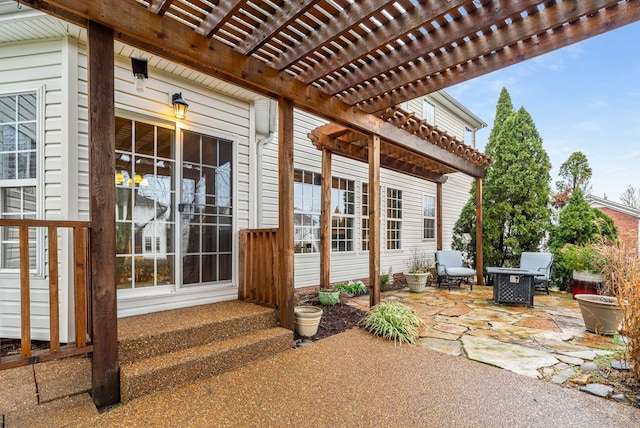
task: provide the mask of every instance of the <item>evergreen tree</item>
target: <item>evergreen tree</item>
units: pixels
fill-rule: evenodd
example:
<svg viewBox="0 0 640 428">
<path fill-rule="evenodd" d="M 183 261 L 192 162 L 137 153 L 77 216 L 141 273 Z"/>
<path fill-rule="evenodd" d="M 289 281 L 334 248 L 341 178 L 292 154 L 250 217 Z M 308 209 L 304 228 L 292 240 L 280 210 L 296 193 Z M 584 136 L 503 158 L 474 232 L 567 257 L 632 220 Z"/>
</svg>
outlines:
<svg viewBox="0 0 640 428">
<path fill-rule="evenodd" d="M 518 111 L 510 115 L 504 122 L 501 129 L 496 136 L 493 163 L 487 172 L 483 194 L 483 203 L 485 210 L 483 217 L 483 252 L 487 265 L 517 265 L 521 251 L 537 251 L 541 241 L 549 227 L 551 212 L 549 206 L 550 187 L 549 158 L 542 146 L 542 141 L 531 117 L 522 106 Z"/>
<path fill-rule="evenodd" d="M 558 225 L 552 229 L 549 244 L 550 249 L 554 254 L 554 268 L 553 277 L 555 282 L 563 289 L 568 289 L 572 279 L 572 271 L 563 258 L 561 249 L 567 244 L 583 245 L 595 242 L 614 241 L 618 238 L 618 232 L 614 222 L 611 218 L 599 210 L 591 207 L 584 197 L 580 188 L 576 188 L 572 193 L 568 202 L 559 214 Z"/>
<path fill-rule="evenodd" d="M 551 213 L 549 207 L 549 158 L 542 146 L 542 141 L 530 116 L 523 107 L 514 113 L 510 97 L 506 89 L 502 89 L 496 110 L 496 118 L 485 153 L 493 159 L 493 163 L 488 167 L 483 188 L 483 252 L 485 265 L 490 266 L 514 265 L 518 262 L 520 253 L 524 251 L 536 251 L 549 226 Z M 465 206 L 454 228 L 453 247 L 475 255 L 475 185 L 472 191 L 471 198 Z M 464 239 L 464 233 L 470 233 L 470 242 Z"/>
</svg>

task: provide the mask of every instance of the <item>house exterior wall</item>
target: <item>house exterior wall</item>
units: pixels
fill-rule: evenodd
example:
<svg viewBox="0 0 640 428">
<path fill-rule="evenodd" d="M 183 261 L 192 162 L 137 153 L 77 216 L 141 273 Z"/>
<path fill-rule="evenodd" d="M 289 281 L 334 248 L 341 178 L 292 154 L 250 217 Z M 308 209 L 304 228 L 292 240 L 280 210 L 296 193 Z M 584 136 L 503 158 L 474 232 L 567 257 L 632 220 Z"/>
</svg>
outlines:
<svg viewBox="0 0 640 428">
<path fill-rule="evenodd" d="M 37 187 L 38 199 L 37 215 L 41 218 L 60 219 L 68 213 L 65 203 L 65 188 L 67 184 L 62 170 L 65 156 L 63 109 L 67 103 L 65 93 L 66 83 L 64 79 L 66 47 L 63 39 L 54 39 L 16 43 L 0 44 L 0 95 L 10 95 L 28 92 L 36 92 L 38 107 Z M 48 340 L 48 266 L 45 262 L 47 255 L 43 246 L 39 251 L 38 273 L 32 276 L 30 285 L 31 301 L 31 336 L 37 340 Z M 18 272 L 0 272 L 0 337 L 20 337 L 20 297 Z M 66 323 L 69 309 L 69 295 L 63 286 L 60 290 L 60 305 L 61 321 Z M 62 281 L 68 277 L 68 267 L 61 256 L 59 270 Z M 64 245 L 67 238 L 66 232 L 61 232 L 58 237 L 60 244 Z M 67 330 L 61 332 L 61 341 L 67 341 Z M 46 242 L 46 235 L 41 231 L 40 242 Z"/>
<path fill-rule="evenodd" d="M 381 186 L 381 271 L 403 272 L 407 260 L 414 249 L 426 252 L 429 258 L 433 261 L 437 244 L 435 239 L 423 239 L 423 195 L 436 197 L 436 184 L 431 182 L 381 168 L 380 176 Z M 368 251 L 362 251 L 362 218 L 359 214 L 362 206 L 361 184 L 368 181 L 368 164 L 333 155 L 332 160 L 332 176 L 355 181 L 355 206 L 354 231 L 355 237 L 354 250 L 349 252 L 331 252 L 330 281 L 335 282 L 368 277 Z M 277 176 L 278 149 L 276 136 L 273 141 L 263 148 L 261 162 L 263 170 L 261 178 L 262 188 L 259 203 L 262 220 L 259 227 L 278 227 Z M 294 115 L 294 168 L 321 174 L 321 152 L 313 146 L 308 136 L 311 130 L 328 122 L 296 109 Z M 448 175 L 448 180 L 443 186 L 443 248 L 451 248 L 453 226 L 469 197 L 472 178 L 460 173 Z M 387 216 L 386 196 L 388 188 L 402 190 L 403 215 L 401 233 L 401 249 L 387 250 Z M 320 265 L 320 253 L 295 254 L 294 278 L 295 288 L 319 285 Z M 432 100 L 436 107 L 436 118 L 442 123 L 457 122 L 450 110 L 442 109 Z M 421 99 L 409 101 L 409 109 L 419 109 L 417 113 L 422 114 Z M 464 123 L 457 123 L 457 129 L 464 129 Z"/>
<path fill-rule="evenodd" d="M 612 218 L 618 230 L 619 237 L 626 248 L 638 248 L 638 239 L 639 223 L 640 219 L 638 217 L 628 214 L 606 207 L 597 207 L 600 211 Z"/>
</svg>

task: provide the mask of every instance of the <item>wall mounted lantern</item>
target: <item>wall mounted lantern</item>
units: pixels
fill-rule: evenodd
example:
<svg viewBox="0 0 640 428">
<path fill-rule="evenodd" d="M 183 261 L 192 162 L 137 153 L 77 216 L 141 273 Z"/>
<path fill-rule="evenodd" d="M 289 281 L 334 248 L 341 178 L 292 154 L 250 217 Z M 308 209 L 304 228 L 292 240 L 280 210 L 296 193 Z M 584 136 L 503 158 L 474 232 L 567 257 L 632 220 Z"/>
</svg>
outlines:
<svg viewBox="0 0 640 428">
<path fill-rule="evenodd" d="M 182 92 L 173 94 L 171 99 L 175 118 L 180 119 L 185 119 L 188 107 L 188 105 L 182 97 Z"/>
<path fill-rule="evenodd" d="M 132 70 L 134 78 L 134 86 L 137 92 L 144 92 L 146 84 L 146 79 L 148 79 L 148 61 L 146 58 L 136 57 L 131 57 Z"/>
</svg>

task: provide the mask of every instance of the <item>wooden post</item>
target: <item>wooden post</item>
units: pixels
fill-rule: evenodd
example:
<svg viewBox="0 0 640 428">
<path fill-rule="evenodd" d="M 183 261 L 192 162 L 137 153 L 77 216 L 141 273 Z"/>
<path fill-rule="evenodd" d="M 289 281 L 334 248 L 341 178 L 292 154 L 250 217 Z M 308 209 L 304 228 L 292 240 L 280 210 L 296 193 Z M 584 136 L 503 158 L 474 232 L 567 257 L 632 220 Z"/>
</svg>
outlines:
<svg viewBox="0 0 640 428">
<path fill-rule="evenodd" d="M 325 289 L 330 287 L 330 270 L 331 248 L 331 201 L 332 179 L 332 153 L 326 149 L 322 149 L 321 195 L 320 237 L 320 287 Z"/>
<path fill-rule="evenodd" d="M 293 104 L 290 100 L 280 97 L 278 103 L 279 120 L 278 125 L 279 146 L 278 150 L 279 160 L 279 243 L 280 278 L 279 309 L 281 326 L 290 330 L 294 329 L 294 213 L 293 205 L 294 195 L 294 178 L 293 157 L 294 147 L 293 124 Z"/>
<path fill-rule="evenodd" d="M 442 209 L 442 183 L 438 182 L 436 185 L 436 238 L 437 250 L 443 250 L 443 225 L 442 220 L 443 216 Z"/>
<path fill-rule="evenodd" d="M 89 144 L 89 165 L 91 232 L 90 242 L 92 271 L 91 277 L 93 322 L 92 396 L 97 409 L 102 409 L 120 402 L 117 329 L 117 320 L 115 220 L 115 189 L 113 180 L 115 168 L 115 117 L 114 94 L 114 30 L 90 20 L 88 26 Z"/>
<path fill-rule="evenodd" d="M 370 299 L 370 308 L 380 303 L 380 137 L 377 135 L 370 135 L 368 144 L 369 182 L 368 186 L 369 196 L 369 277 Z"/>
<path fill-rule="evenodd" d="M 483 273 L 484 268 L 483 265 L 483 233 L 482 224 L 483 220 L 482 215 L 482 178 L 476 178 L 476 193 L 475 197 L 476 201 L 476 280 L 478 285 L 483 285 L 484 280 Z"/>
</svg>

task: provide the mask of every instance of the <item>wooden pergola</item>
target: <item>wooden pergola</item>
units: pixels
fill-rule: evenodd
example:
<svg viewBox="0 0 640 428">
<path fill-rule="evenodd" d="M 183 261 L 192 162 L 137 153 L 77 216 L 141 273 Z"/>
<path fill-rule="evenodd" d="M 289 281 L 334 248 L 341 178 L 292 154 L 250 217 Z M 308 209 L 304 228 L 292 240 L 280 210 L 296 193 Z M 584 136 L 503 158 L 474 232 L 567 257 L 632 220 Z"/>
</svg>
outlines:
<svg viewBox="0 0 640 428">
<path fill-rule="evenodd" d="M 23 4 L 88 28 L 90 172 L 93 329 L 93 398 L 99 408 L 118 402 L 117 332 L 115 275 L 114 102 L 114 39 L 259 93 L 279 100 L 279 210 L 281 289 L 281 325 L 293 327 L 293 107 L 313 113 L 347 129 L 366 136 L 366 151 L 362 139 L 335 138 L 335 132 L 316 136 L 325 153 L 339 152 L 362 158 L 365 154 L 370 166 L 370 213 L 374 215 L 380 204 L 376 183 L 381 163 L 405 169 L 403 150 L 419 154 L 426 160 L 407 171 L 439 182 L 447 172 L 458 171 L 476 178 L 477 198 L 480 202 L 485 158 L 441 133 L 421 126 L 394 123 L 398 104 L 640 20 L 640 1 L 607 0 L 453 0 L 441 1 L 411 0 L 82 0 L 19 0 Z M 375 265 L 379 246 L 379 233 L 371 228 L 371 256 L 372 300 L 379 294 L 379 265 Z M 478 209 L 478 227 L 483 222 Z M 482 260 L 477 260 L 477 268 L 482 269 Z"/>
</svg>

